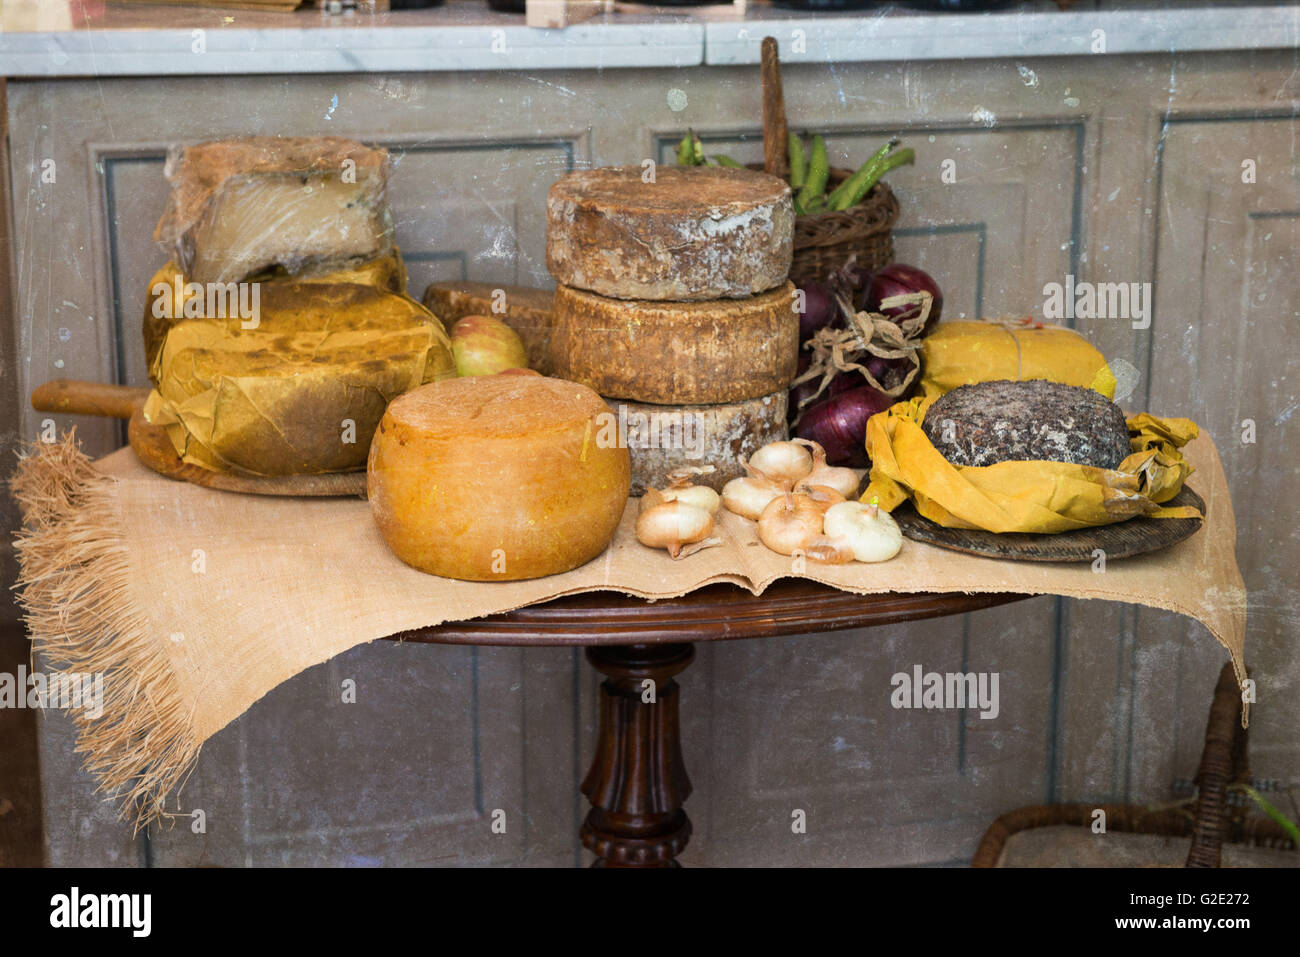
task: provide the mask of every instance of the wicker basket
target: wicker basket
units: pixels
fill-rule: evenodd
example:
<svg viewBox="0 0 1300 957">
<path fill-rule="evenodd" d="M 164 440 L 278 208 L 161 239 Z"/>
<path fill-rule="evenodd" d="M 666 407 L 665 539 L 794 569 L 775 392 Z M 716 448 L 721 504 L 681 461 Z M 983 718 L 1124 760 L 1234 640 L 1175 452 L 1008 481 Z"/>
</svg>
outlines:
<svg viewBox="0 0 1300 957">
<path fill-rule="evenodd" d="M 1247 754 L 1247 736 L 1240 724 L 1241 695 L 1230 663 L 1225 665 L 1217 683 L 1207 725 L 1205 745 L 1196 780 L 1198 792 L 1194 815 L 1179 809 L 1150 809 L 1134 805 L 1069 804 L 1027 806 L 1000 816 L 985 833 L 972 860 L 972 867 L 996 867 L 1011 835 L 1031 828 L 1066 825 L 1089 827 L 1095 810 L 1103 809 L 1108 831 L 1192 838 L 1186 867 L 1219 867 L 1223 842 L 1295 850 L 1295 845 L 1283 829 L 1271 819 L 1247 815 L 1244 807 L 1229 813 L 1226 788 L 1229 783 L 1247 783 L 1250 776 Z"/>
<path fill-rule="evenodd" d="M 899 203 L 886 182 L 880 180 L 861 202 L 846 210 L 796 216 L 794 225 L 793 258 L 789 276 L 797 286 L 809 281 L 823 281 L 855 256 L 858 267 L 871 270 L 893 262 L 894 254 L 891 229 L 899 214 Z M 831 168 L 826 189 L 831 190 L 854 174 L 851 170 Z M 749 164 L 749 168 L 763 172 L 763 164 Z"/>
</svg>

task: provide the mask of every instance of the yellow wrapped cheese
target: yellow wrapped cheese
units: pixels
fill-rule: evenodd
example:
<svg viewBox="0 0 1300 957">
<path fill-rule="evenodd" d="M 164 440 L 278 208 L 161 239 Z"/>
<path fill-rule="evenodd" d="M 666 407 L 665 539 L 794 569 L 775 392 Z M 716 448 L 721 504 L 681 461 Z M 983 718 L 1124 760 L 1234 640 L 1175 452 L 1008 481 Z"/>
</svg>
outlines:
<svg viewBox="0 0 1300 957">
<path fill-rule="evenodd" d="M 959 386 L 994 380 L 1019 380 L 1042 379 L 1074 386 L 1093 388 L 1113 400 L 1116 383 L 1103 355 L 1082 336 L 1070 329 L 1022 320 L 1018 321 L 943 321 L 922 342 L 922 387 L 925 398 L 935 398 Z"/>
<path fill-rule="evenodd" d="M 145 405 L 146 420 L 164 428 L 177 452 L 186 462 L 215 470 L 257 475 L 281 475 L 342 471 L 363 467 L 373 433 L 390 399 L 421 385 L 455 375 L 447 334 L 436 317 L 416 301 L 377 285 L 284 277 L 238 287 L 224 317 L 206 314 L 212 300 L 204 286 L 187 284 L 173 263 L 154 276 L 150 309 L 146 311 L 145 340 L 154 390 Z M 180 317 L 168 314 L 180 303 Z"/>
<path fill-rule="evenodd" d="M 1132 452 L 1115 470 L 1051 461 L 1006 461 L 982 468 L 951 465 L 930 441 L 920 425 L 933 399 L 915 399 L 897 404 L 869 419 L 865 443 L 873 465 L 862 501 L 875 501 L 889 512 L 911 498 L 919 514 L 944 527 L 982 529 L 994 532 L 1052 533 L 1115 523 L 1139 515 L 1160 518 L 1201 517 L 1195 507 L 1161 507 L 1179 492 L 1192 469 L 1178 450 L 1198 434 L 1198 427 L 1188 419 L 1161 419 L 1145 413 L 1127 418 Z"/>
</svg>

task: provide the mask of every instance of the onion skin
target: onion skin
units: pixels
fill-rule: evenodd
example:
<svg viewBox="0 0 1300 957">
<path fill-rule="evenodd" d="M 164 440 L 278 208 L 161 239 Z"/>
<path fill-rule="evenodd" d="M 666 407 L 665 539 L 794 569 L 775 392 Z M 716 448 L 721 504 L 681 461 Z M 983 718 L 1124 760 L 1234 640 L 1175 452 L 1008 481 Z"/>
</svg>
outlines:
<svg viewBox="0 0 1300 957">
<path fill-rule="evenodd" d="M 751 456 L 746 469 L 782 486 L 784 490 L 788 490 L 812 471 L 813 463 L 811 454 L 803 445 L 788 441 L 775 441 L 764 445 Z"/>
<path fill-rule="evenodd" d="M 883 314 L 892 321 L 897 321 L 913 310 L 916 306 L 899 306 L 883 309 L 879 306 L 883 300 L 895 295 L 923 292 L 929 292 L 933 297 L 930 314 L 920 334 L 924 336 L 929 334 L 940 319 L 943 302 L 942 293 L 936 281 L 929 274 L 917 267 L 900 263 L 892 263 L 873 272 L 864 284 L 860 307 L 866 311 Z"/>
<path fill-rule="evenodd" d="M 655 505 L 639 514 L 635 529 L 638 540 L 646 546 L 667 549 L 675 559 L 683 546 L 701 541 L 710 535 L 714 525 L 712 517 L 707 511 L 682 502 L 668 501 Z"/>
<path fill-rule="evenodd" d="M 787 418 L 791 423 L 798 414 L 800 401 L 815 394 L 820 382 L 820 378 L 814 378 L 791 388 L 789 392 Z M 860 374 L 855 372 L 835 374 L 822 396 L 821 400 L 841 394 L 865 383 Z M 890 384 L 870 362 L 875 361 L 882 363 L 896 363 L 901 360 L 887 360 L 872 356 L 867 366 L 881 383 L 885 385 Z M 809 368 L 811 360 L 806 351 L 799 356 L 797 374 L 801 374 Z"/>
<path fill-rule="evenodd" d="M 758 521 L 759 538 L 767 548 L 780 554 L 789 556 L 804 550 L 814 541 L 821 537 L 823 510 L 807 495 L 797 495 L 787 492 L 767 505 Z"/>
<path fill-rule="evenodd" d="M 896 400 L 869 386 L 864 385 L 808 407 L 796 429 L 797 436 L 816 442 L 825 448 L 827 463 L 855 467 L 866 467 L 868 463 L 865 447 L 866 424 L 870 417 L 892 406 Z"/>
<path fill-rule="evenodd" d="M 850 547 L 856 560 L 862 562 L 876 562 L 887 561 L 897 555 L 902 547 L 903 537 L 898 525 L 890 515 L 874 504 L 868 505 L 858 502 L 845 501 L 829 508 L 824 517 L 825 536 L 833 541 L 842 542 Z"/>
<path fill-rule="evenodd" d="M 722 505 L 730 512 L 755 521 L 760 517 L 764 509 L 775 499 L 780 497 L 784 491 L 780 485 L 752 473 L 746 476 L 733 479 L 725 485 L 721 494 Z"/>
</svg>

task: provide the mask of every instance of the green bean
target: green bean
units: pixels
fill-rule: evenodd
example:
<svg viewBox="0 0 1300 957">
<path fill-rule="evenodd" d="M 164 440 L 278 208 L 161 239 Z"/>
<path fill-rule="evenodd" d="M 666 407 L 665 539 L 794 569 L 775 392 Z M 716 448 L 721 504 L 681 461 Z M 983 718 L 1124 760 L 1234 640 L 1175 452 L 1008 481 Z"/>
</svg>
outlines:
<svg viewBox="0 0 1300 957">
<path fill-rule="evenodd" d="M 789 182 L 792 190 L 798 190 L 805 184 L 808 172 L 808 165 L 802 142 L 794 132 L 789 132 L 788 137 L 788 147 L 790 171 L 790 177 Z"/>
<path fill-rule="evenodd" d="M 855 194 L 860 184 L 870 176 L 875 165 L 882 161 L 885 157 L 899 142 L 898 137 L 893 137 L 857 169 L 857 171 L 832 192 L 828 198 L 828 206 L 834 210 L 841 210 L 852 204 L 845 203 L 846 197 Z"/>
<path fill-rule="evenodd" d="M 824 193 L 829 174 L 829 161 L 825 140 L 820 136 L 814 136 L 808 172 L 805 182 L 800 192 L 800 202 L 807 210 L 814 198 Z"/>
<path fill-rule="evenodd" d="M 915 157 L 914 151 L 910 148 L 905 148 L 897 151 L 875 165 L 869 175 L 842 201 L 844 205 L 833 208 L 840 209 L 846 209 L 862 201 L 878 181 L 888 172 L 902 165 L 913 164 Z"/>
</svg>

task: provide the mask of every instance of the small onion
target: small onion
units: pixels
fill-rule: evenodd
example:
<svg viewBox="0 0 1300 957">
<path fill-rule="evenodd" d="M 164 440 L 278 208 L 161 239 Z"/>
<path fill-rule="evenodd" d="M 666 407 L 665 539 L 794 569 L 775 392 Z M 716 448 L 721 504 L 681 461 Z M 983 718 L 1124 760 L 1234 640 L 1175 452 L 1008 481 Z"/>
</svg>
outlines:
<svg viewBox="0 0 1300 957">
<path fill-rule="evenodd" d="M 812 458 L 810 452 L 800 444 L 788 441 L 775 441 L 767 444 L 756 451 L 750 459 L 749 466 L 768 479 L 781 485 L 787 490 L 812 471 Z"/>
<path fill-rule="evenodd" d="M 813 499 L 805 495 L 796 495 L 787 492 L 769 504 L 758 520 L 758 533 L 761 540 L 769 549 L 783 555 L 792 555 L 797 551 L 802 552 L 814 541 L 821 537 L 823 511 Z"/>
<path fill-rule="evenodd" d="M 682 546 L 699 542 L 707 538 L 713 530 L 713 519 L 708 511 L 682 502 L 668 501 L 653 506 L 640 513 L 635 526 L 636 536 L 641 543 L 650 547 L 666 548 L 675 559 L 682 550 Z"/>
<path fill-rule="evenodd" d="M 721 496 L 722 505 L 733 513 L 756 521 L 770 502 L 781 495 L 786 489 L 754 468 L 742 458 L 741 463 L 748 474 L 725 483 Z"/>
<path fill-rule="evenodd" d="M 855 560 L 863 562 L 878 562 L 888 560 L 897 555 L 902 546 L 903 536 L 894 518 L 874 504 L 864 504 L 860 502 L 844 502 L 830 507 L 824 517 L 824 528 L 826 537 L 831 540 L 847 543 L 852 550 Z"/>
<path fill-rule="evenodd" d="M 896 322 L 917 307 L 913 305 L 891 307 L 883 310 L 880 305 L 883 300 L 898 295 L 928 292 L 933 296 L 930 314 L 920 335 L 928 335 L 940 318 L 943 302 L 942 293 L 937 283 L 929 274 L 917 267 L 900 263 L 892 263 L 877 270 L 868 277 L 863 290 L 860 307 L 867 311 L 882 314 Z"/>
<path fill-rule="evenodd" d="M 806 480 L 797 485 L 794 491 L 797 496 L 806 497 L 816 505 L 823 513 L 833 505 L 846 500 L 846 496 L 834 488 L 825 485 L 811 484 Z"/>
<path fill-rule="evenodd" d="M 825 488 L 836 492 L 842 500 L 856 495 L 860 480 L 856 472 L 850 468 L 827 465 L 825 449 L 817 442 L 805 439 L 794 440 L 806 443 L 811 447 L 813 458 L 813 468 L 809 475 L 802 481 L 802 485 Z"/>
<path fill-rule="evenodd" d="M 866 385 L 819 402 L 807 408 L 795 431 L 798 436 L 818 443 L 825 448 L 827 463 L 864 468 L 868 463 L 865 451 L 865 435 L 867 421 L 871 416 L 889 408 L 896 400 Z"/>
</svg>

